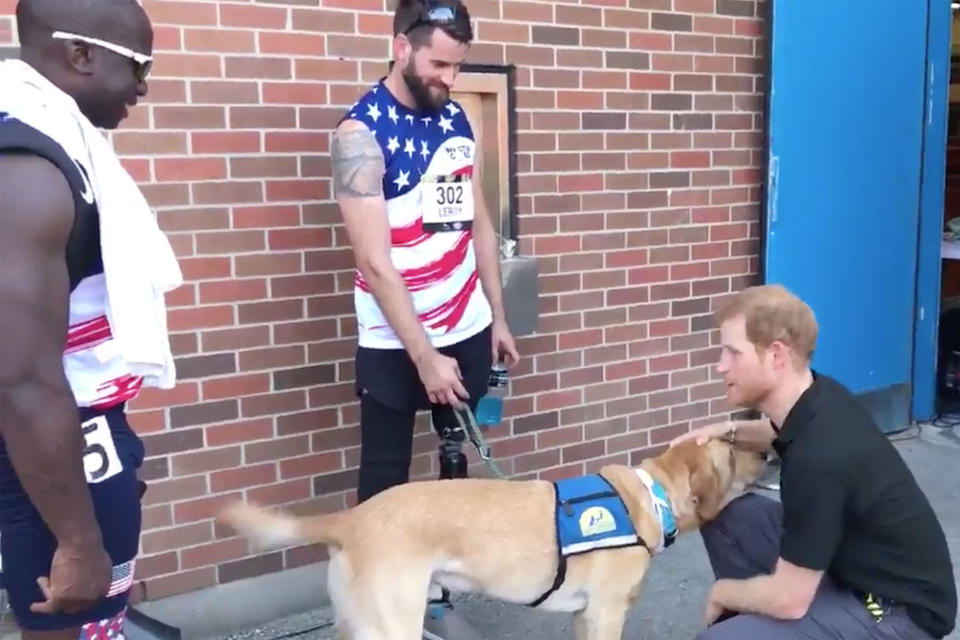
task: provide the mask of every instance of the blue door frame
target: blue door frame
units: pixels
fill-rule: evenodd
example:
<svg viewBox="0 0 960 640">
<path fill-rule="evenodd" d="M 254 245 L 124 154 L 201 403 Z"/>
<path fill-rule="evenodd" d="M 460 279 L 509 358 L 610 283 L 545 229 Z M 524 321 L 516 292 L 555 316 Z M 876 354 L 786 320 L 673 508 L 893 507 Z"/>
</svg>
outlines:
<svg viewBox="0 0 960 640">
<path fill-rule="evenodd" d="M 927 52 L 926 107 L 923 165 L 920 200 L 921 206 L 918 252 L 917 289 L 913 375 L 912 418 L 919 421 L 928 420 L 935 416 L 938 323 L 940 310 L 941 248 L 940 243 L 944 220 L 945 157 L 948 112 L 951 33 L 951 12 L 949 0 L 933 0 L 929 5 Z"/>
<path fill-rule="evenodd" d="M 766 215 L 761 216 L 762 276 L 765 281 L 783 283 L 811 303 L 821 322 L 821 335 L 813 366 L 836 377 L 864 397 L 884 431 L 902 430 L 911 419 L 924 419 L 933 415 L 940 265 L 939 242 L 942 225 L 950 28 L 950 0 L 865 4 L 856 0 L 772 0 L 768 5 L 768 59 Z"/>
</svg>

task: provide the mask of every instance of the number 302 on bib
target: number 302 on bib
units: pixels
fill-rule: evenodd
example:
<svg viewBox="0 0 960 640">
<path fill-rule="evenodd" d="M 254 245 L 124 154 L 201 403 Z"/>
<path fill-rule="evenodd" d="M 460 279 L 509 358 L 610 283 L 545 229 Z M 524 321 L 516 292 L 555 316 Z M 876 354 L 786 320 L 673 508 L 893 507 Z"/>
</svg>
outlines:
<svg viewBox="0 0 960 640">
<path fill-rule="evenodd" d="M 474 202 L 471 178 L 463 175 L 446 175 L 434 176 L 426 175 L 421 179 L 423 224 L 424 231 L 431 232 L 463 231 L 471 228 L 474 216 Z"/>
</svg>

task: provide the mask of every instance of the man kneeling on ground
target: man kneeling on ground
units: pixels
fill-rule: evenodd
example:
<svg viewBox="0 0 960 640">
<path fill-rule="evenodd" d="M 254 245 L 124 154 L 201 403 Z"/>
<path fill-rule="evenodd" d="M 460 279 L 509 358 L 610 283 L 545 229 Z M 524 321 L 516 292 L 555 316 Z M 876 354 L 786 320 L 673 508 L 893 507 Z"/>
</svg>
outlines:
<svg viewBox="0 0 960 640">
<path fill-rule="evenodd" d="M 941 638 L 952 632 L 957 614 L 957 595 L 945 535 L 933 509 L 901 457 L 855 396 L 838 382 L 809 368 L 819 328 L 809 306 L 780 286 L 760 286 L 743 291 L 718 313 L 722 346 L 718 372 L 723 376 L 728 400 L 736 406 L 760 410 L 768 419 L 708 425 L 674 440 L 726 438 L 743 448 L 764 451 L 772 446 L 781 459 L 781 502 L 751 493 L 734 501 L 701 531 L 717 581 L 709 594 L 705 613 L 707 628 L 697 640 L 742 640 L 746 638 L 878 640 Z"/>
</svg>

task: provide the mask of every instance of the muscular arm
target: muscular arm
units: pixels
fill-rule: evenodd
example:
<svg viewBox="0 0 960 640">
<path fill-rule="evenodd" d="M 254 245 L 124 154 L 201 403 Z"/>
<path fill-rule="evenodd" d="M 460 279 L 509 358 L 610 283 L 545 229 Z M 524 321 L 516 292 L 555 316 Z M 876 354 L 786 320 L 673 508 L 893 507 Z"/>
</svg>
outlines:
<svg viewBox="0 0 960 640">
<path fill-rule="evenodd" d="M 761 419 L 759 420 L 735 420 L 736 429 L 734 433 L 733 441 L 739 449 L 761 452 L 768 451 L 776 437 L 776 433 L 773 428 L 769 419 Z"/>
<path fill-rule="evenodd" d="M 475 165 L 476 170 L 473 177 L 474 207 L 475 207 L 473 229 L 478 272 L 484 293 L 491 305 L 494 321 L 505 321 L 505 316 L 502 297 L 502 287 L 499 256 L 499 242 L 488 211 L 482 189 L 482 168 L 479 153 Z"/>
<path fill-rule="evenodd" d="M 799 462 L 804 468 L 794 477 L 803 478 L 803 482 L 788 483 L 781 493 L 784 529 L 779 544 L 779 558 L 773 573 L 744 580 L 718 580 L 711 593 L 711 600 L 721 609 L 772 616 L 781 619 L 799 619 L 806 615 L 813 601 L 824 574 L 830 566 L 843 538 L 849 515 L 847 504 L 849 489 L 836 467 L 844 463 L 831 462 L 812 464 L 807 460 Z"/>
<path fill-rule="evenodd" d="M 76 405 L 63 370 L 62 355 L 68 331 L 69 282 L 64 252 L 75 215 L 73 201 L 64 176 L 51 163 L 32 155 L 0 155 L 0 255 L 4 256 L 0 272 L 0 330 L 5 338 L 0 353 L 0 430 L 17 477 L 61 546 L 77 547 L 100 546 L 101 539 L 83 469 L 83 442 Z"/>
<path fill-rule="evenodd" d="M 347 120 L 335 131 L 331 147 L 332 170 L 335 195 L 344 219 L 358 269 L 369 286 L 380 307 L 412 360 L 417 363 L 432 346 L 415 311 L 411 296 L 401 276 L 390 260 L 390 232 L 382 186 L 385 164 L 382 152 L 372 132 L 360 122 Z"/>
<path fill-rule="evenodd" d="M 763 615 L 785 620 L 795 620 L 804 617 L 812 603 L 824 573 L 796 565 L 780 558 L 773 574 L 759 576 L 744 580 L 719 580 L 715 585 L 712 592 L 712 598 L 721 608 L 733 611 Z"/>
</svg>

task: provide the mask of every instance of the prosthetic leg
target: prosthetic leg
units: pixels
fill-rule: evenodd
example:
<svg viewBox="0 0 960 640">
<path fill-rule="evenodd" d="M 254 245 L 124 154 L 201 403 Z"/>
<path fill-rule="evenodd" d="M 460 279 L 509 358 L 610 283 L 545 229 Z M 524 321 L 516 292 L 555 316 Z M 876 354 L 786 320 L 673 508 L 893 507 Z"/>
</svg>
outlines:
<svg viewBox="0 0 960 640">
<path fill-rule="evenodd" d="M 444 406 L 445 411 L 433 409 L 434 428 L 441 440 L 438 450 L 439 464 L 439 479 L 443 480 L 469 477 L 467 458 L 463 451 L 463 446 L 467 439 L 467 434 L 457 419 L 452 409 Z M 446 589 L 431 585 L 431 599 L 428 603 L 426 617 L 424 623 L 424 640 L 485 640 L 462 616 L 455 611 Z M 438 598 L 435 592 L 440 591 Z"/>
<path fill-rule="evenodd" d="M 467 435 L 459 424 L 455 422 L 451 425 L 444 425 L 437 430 L 442 440 L 439 446 L 439 480 L 465 478 L 469 475 L 466 455 L 462 451 Z"/>
</svg>

